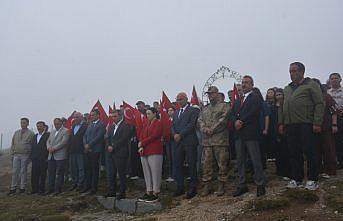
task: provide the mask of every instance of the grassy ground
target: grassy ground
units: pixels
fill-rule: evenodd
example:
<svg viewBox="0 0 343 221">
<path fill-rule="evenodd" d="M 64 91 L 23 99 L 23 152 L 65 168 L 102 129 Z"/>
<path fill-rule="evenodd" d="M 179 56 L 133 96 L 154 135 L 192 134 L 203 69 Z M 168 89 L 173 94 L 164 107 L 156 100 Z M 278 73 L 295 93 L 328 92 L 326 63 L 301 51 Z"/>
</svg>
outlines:
<svg viewBox="0 0 343 221">
<path fill-rule="evenodd" d="M 231 169 L 229 181 L 226 186 L 226 195 L 222 197 L 216 197 L 214 194 L 207 197 L 196 197 L 191 200 L 187 200 L 182 197 L 174 198 L 171 191 L 162 190 L 161 199 L 164 209 L 165 210 L 153 213 L 134 216 L 123 214 L 116 210 L 110 211 L 106 211 L 99 204 L 94 196 L 82 196 L 76 192 L 66 192 L 61 195 L 56 197 L 21 194 L 17 194 L 13 196 L 7 196 L 8 187 L 10 180 L 10 163 L 5 152 L 0 158 L 0 199 L 0 221 L 21 221 L 44 220 L 48 221 L 89 220 L 138 220 L 142 221 L 185 220 L 244 220 L 255 221 L 278 220 L 282 221 L 291 220 L 308 220 L 312 221 L 333 220 L 343 220 L 343 175 L 343 171 L 338 171 L 338 176 L 325 180 L 320 180 L 320 189 L 316 191 L 307 191 L 302 189 L 286 190 L 284 187 L 286 183 L 281 178 L 274 175 L 274 168 L 273 164 L 268 165 L 267 175 L 268 179 L 267 192 L 267 196 L 257 199 L 256 196 L 256 187 L 253 183 L 251 175 L 248 176 L 250 192 L 240 197 L 234 198 L 230 195 L 235 189 L 235 183 L 237 179 L 237 175 Z M 144 185 L 137 186 L 130 181 L 128 185 L 128 198 L 136 198 L 141 196 L 144 191 Z M 103 175 L 99 183 L 99 194 L 104 194 L 106 190 L 106 182 Z M 212 188 L 216 188 L 215 181 Z"/>
</svg>

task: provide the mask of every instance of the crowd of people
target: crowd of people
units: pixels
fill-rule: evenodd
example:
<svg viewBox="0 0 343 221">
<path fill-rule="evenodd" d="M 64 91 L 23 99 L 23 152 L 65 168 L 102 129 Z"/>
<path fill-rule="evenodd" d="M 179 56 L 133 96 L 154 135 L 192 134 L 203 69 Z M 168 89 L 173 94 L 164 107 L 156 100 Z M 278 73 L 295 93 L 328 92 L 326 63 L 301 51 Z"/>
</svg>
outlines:
<svg viewBox="0 0 343 221">
<path fill-rule="evenodd" d="M 126 198 L 127 179 L 145 178 L 146 191 L 138 200 L 148 202 L 158 201 L 161 188 L 162 176 L 169 182 L 176 182 L 177 188 L 174 194 L 175 198 L 184 195 L 189 199 L 198 195 L 199 179 L 203 185 L 199 196 L 206 196 L 214 192 L 218 196 L 224 196 L 228 180 L 229 161 L 236 160 L 235 168 L 239 177 L 236 191 L 232 194 L 235 198 L 249 191 L 246 176 L 247 170 L 253 174 L 257 197 L 265 195 L 267 185 L 265 171 L 268 161 L 275 162 L 276 174 L 288 182 L 287 188 L 303 188 L 315 191 L 319 186 L 318 177 L 329 178 L 336 175 L 336 169 L 343 169 L 343 90 L 341 86 L 341 77 L 339 73 L 330 74 L 328 82 L 322 84 L 319 80 L 305 77 L 305 66 L 299 62 L 293 62 L 289 68 L 291 82 L 283 88 L 271 88 L 267 90 L 265 99 L 254 83 L 253 78 L 248 75 L 244 76 L 241 83 L 236 85 L 235 89 L 228 92 L 229 102 L 225 102 L 225 95 L 215 86 L 210 86 L 207 92 L 209 103 L 205 105 L 190 105 L 186 93 L 179 93 L 173 106 L 167 110 L 170 120 L 170 136 L 167 140 L 163 135 L 164 124 L 159 118 L 159 102 L 154 102 L 152 108 L 140 100 L 136 104 L 138 109 L 146 119 L 139 136 L 136 128 L 126 122 L 123 108 L 113 111 L 110 117 L 113 123 L 107 127 L 99 118 L 100 112 L 95 108 L 89 114 L 74 113 L 73 127 L 69 130 L 64 127 L 64 119 L 54 118 L 54 128 L 49 132 L 47 125 L 42 121 L 36 123 L 38 133 L 34 134 L 28 127 L 29 118 L 21 118 L 21 129 L 14 133 L 11 148 L 13 165 L 12 178 L 9 195 L 26 192 L 27 166 L 32 160 L 31 187 L 31 194 L 61 194 L 65 180 L 70 173 L 72 186 L 67 191 L 78 191 L 83 194 L 95 195 L 98 191 L 99 171 L 105 167 L 107 182 L 107 190 L 106 197 L 114 197 L 118 200 Z M 219 181 L 214 189 L 214 180 Z M 305 161 L 307 166 L 307 170 L 303 170 Z M 119 189 L 117 189 L 117 178 L 119 178 Z M 46 176 L 49 182 L 46 189 Z"/>
</svg>

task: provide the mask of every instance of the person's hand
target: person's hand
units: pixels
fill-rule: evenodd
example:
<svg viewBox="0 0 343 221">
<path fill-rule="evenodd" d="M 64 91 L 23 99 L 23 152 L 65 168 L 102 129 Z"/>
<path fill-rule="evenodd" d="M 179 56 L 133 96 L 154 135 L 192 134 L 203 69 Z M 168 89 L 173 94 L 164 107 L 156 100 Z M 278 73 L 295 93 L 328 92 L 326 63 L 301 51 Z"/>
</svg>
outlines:
<svg viewBox="0 0 343 221">
<path fill-rule="evenodd" d="M 316 133 L 320 133 L 321 131 L 321 126 L 315 125 L 313 125 L 313 132 Z"/>
<path fill-rule="evenodd" d="M 214 131 L 213 133 L 213 129 L 207 129 L 207 134 L 211 136 L 212 134 L 213 136 Z"/>
<path fill-rule="evenodd" d="M 285 131 L 284 130 L 284 125 L 280 124 L 282 125 L 279 125 L 278 129 L 280 134 L 283 135 Z"/>
<path fill-rule="evenodd" d="M 332 133 L 335 134 L 338 132 L 338 127 L 336 126 L 332 126 Z"/>
<path fill-rule="evenodd" d="M 139 149 L 141 146 L 142 148 L 142 143 L 140 141 L 138 144 Z"/>
<path fill-rule="evenodd" d="M 175 134 L 174 137 L 175 142 L 178 142 L 176 143 L 180 142 L 181 138 L 181 135 L 179 134 Z"/>
<path fill-rule="evenodd" d="M 262 135 L 268 135 L 268 130 L 266 129 L 264 129 L 262 133 L 264 134 Z"/>
<path fill-rule="evenodd" d="M 141 146 L 138 150 L 139 155 L 140 154 L 143 154 L 144 148 L 142 147 Z"/>
<path fill-rule="evenodd" d="M 84 147 L 84 152 L 86 153 L 90 152 L 90 145 L 88 144 L 87 143 Z"/>
<path fill-rule="evenodd" d="M 108 148 L 108 152 L 110 152 L 110 154 L 113 150 L 113 147 L 112 146 L 108 146 L 107 150 Z"/>
<path fill-rule="evenodd" d="M 52 147 L 49 147 L 48 150 L 48 152 L 52 154 L 54 152 Z"/>
<path fill-rule="evenodd" d="M 236 120 L 235 125 L 236 130 L 240 130 L 242 128 L 243 124 L 244 123 L 240 120 Z"/>
</svg>

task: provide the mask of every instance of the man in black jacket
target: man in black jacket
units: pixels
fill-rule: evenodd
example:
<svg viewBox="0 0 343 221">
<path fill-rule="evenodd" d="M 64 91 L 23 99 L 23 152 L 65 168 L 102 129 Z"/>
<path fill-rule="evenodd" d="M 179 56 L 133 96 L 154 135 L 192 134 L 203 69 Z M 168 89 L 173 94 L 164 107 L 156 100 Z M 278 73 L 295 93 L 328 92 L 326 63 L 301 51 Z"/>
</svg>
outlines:
<svg viewBox="0 0 343 221">
<path fill-rule="evenodd" d="M 84 152 L 83 137 L 87 129 L 87 125 L 83 120 L 83 115 L 79 112 L 75 112 L 73 116 L 74 121 L 73 126 L 70 132 L 71 134 L 69 140 L 69 145 L 68 143 L 70 158 L 71 170 L 72 186 L 69 191 L 74 191 L 77 187 L 80 191 L 82 187 L 85 179 Z"/>
<path fill-rule="evenodd" d="M 117 200 L 123 199 L 127 196 L 125 195 L 126 187 L 126 175 L 127 165 L 129 154 L 129 150 L 128 146 L 131 134 L 131 128 L 126 123 L 123 119 L 121 111 L 115 110 L 112 114 L 113 121 L 114 121 L 113 125 L 109 128 L 108 133 L 108 141 L 106 151 L 106 169 L 108 188 L 108 192 L 104 197 L 116 197 Z M 116 196 L 116 181 L 117 173 L 118 171 L 120 182 L 120 187 L 119 192 Z"/>
<path fill-rule="evenodd" d="M 45 184 L 47 173 L 48 161 L 47 163 L 48 158 L 47 141 L 49 137 L 50 133 L 45 131 L 46 126 L 44 121 L 40 121 L 35 124 L 36 125 L 38 132 L 34 137 L 32 143 L 32 151 L 31 153 L 32 165 L 31 182 L 32 190 L 31 194 L 37 194 L 37 193 L 41 195 L 44 194 L 45 190 Z"/>
<path fill-rule="evenodd" d="M 234 125 L 236 132 L 235 143 L 237 159 L 237 165 L 239 176 L 239 185 L 237 189 L 233 194 L 234 198 L 248 192 L 246 181 L 245 171 L 247 155 L 248 153 L 253 164 L 254 174 L 254 179 L 257 186 L 257 197 L 265 195 L 265 178 L 262 165 L 259 143 L 259 118 L 262 105 L 262 101 L 252 90 L 254 85 L 252 76 L 244 76 L 242 80 L 242 88 L 244 94 L 241 99 L 236 101 L 233 108 L 233 113 Z"/>
</svg>

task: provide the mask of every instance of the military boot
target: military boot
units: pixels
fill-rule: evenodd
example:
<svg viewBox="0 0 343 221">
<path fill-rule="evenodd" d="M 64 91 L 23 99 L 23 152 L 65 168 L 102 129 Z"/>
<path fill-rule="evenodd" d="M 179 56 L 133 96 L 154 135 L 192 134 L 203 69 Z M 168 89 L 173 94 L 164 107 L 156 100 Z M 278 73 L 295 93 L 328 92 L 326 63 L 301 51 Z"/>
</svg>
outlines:
<svg viewBox="0 0 343 221">
<path fill-rule="evenodd" d="M 224 188 L 225 184 L 224 182 L 219 181 L 218 184 L 218 188 L 216 192 L 215 193 L 218 197 L 221 196 L 223 196 L 225 192 Z"/>
<path fill-rule="evenodd" d="M 209 195 L 210 193 L 210 185 L 207 181 L 204 185 L 203 190 L 202 190 L 200 195 L 202 196 L 200 197 L 204 197 Z"/>
</svg>

